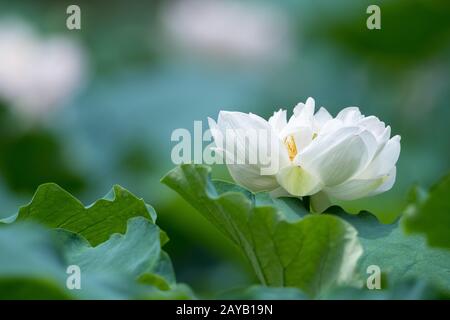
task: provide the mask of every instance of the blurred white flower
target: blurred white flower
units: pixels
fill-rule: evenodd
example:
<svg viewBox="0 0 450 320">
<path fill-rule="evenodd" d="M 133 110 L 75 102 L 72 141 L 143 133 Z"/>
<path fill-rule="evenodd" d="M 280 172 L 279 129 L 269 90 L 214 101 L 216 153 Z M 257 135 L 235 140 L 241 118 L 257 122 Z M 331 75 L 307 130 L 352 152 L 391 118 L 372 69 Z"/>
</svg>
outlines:
<svg viewBox="0 0 450 320">
<path fill-rule="evenodd" d="M 270 175 L 262 174 L 263 164 L 259 162 L 253 163 L 227 163 L 230 173 L 236 182 L 252 191 L 272 191 L 274 195 L 292 196 L 296 197 L 311 196 L 313 210 L 321 212 L 333 203 L 333 199 L 352 200 L 385 192 L 393 186 L 396 174 L 396 164 L 400 151 L 400 135 L 390 138 L 391 128 L 374 116 L 365 117 L 356 106 L 343 109 L 334 119 L 323 106 L 314 115 L 315 101 L 310 97 L 305 103 L 299 103 L 294 109 L 294 113 L 288 122 L 285 109 L 278 111 L 267 121 L 256 115 L 237 112 L 220 112 L 217 123 L 209 118 L 211 131 L 219 151 L 226 155 L 226 159 L 232 159 L 235 153 L 246 159 L 253 153 L 264 149 L 263 154 L 269 150 L 273 160 L 278 164 L 276 171 Z M 248 139 L 248 131 L 262 129 L 270 133 L 270 141 L 258 139 Z M 232 136 L 227 131 L 232 130 L 234 139 L 225 143 L 223 138 Z"/>
<path fill-rule="evenodd" d="M 49 110 L 64 105 L 84 79 L 86 68 L 86 62 L 84 53 L 77 43 L 67 38 L 56 36 L 48 38 L 43 38 L 37 35 L 30 26 L 21 20 L 11 19 L 0 22 L 0 99 L 21 113 L 34 117 L 45 113 Z"/>
<path fill-rule="evenodd" d="M 165 29 L 174 42 L 180 46 L 189 50 L 223 58 L 228 57 L 244 60 L 248 62 L 258 62 L 277 59 L 283 59 L 289 56 L 291 48 L 289 39 L 290 31 L 288 20 L 288 16 L 277 7 L 259 4 L 233 1 L 207 0 L 181 0 L 170 4 L 162 14 L 162 22 Z"/>
</svg>

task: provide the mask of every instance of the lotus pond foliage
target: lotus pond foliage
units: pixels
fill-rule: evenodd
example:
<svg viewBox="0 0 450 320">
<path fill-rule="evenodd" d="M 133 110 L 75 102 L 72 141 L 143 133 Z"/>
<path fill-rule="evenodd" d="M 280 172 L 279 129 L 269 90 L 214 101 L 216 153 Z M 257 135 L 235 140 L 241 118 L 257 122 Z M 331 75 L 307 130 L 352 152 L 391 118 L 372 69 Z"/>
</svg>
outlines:
<svg viewBox="0 0 450 320">
<path fill-rule="evenodd" d="M 448 272 L 450 253 L 444 242 L 435 240 L 441 238 L 439 228 L 420 228 L 421 235 L 405 235 L 401 226 L 410 231 L 415 219 L 422 219 L 421 209 L 426 205 L 439 208 L 441 200 L 440 193 L 449 191 L 447 176 L 429 191 L 425 200 L 411 200 L 404 217 L 393 224 L 383 224 L 367 211 L 353 216 L 335 205 L 322 214 L 310 213 L 307 199 L 275 198 L 264 192 L 254 193 L 229 182 L 211 179 L 211 170 L 208 166 L 187 164 L 176 167 L 163 178 L 162 182 L 177 192 L 239 248 L 252 267 L 260 284 L 217 294 L 220 298 L 333 299 L 337 298 L 368 299 L 422 299 L 447 298 L 450 291 Z M 158 227 L 156 213 L 153 208 L 120 186 L 115 186 L 105 197 L 86 207 L 75 198 L 55 184 L 46 184 L 39 187 L 30 203 L 20 208 L 17 214 L 1 221 L 0 229 L 0 298 L 58 299 L 194 299 L 198 297 L 187 284 L 178 283 L 170 257 L 162 248 L 169 240 L 168 235 Z M 382 270 L 383 286 L 381 290 L 369 290 L 366 286 L 367 266 L 378 264 Z M 81 271 L 81 289 L 71 290 L 66 286 L 67 267 L 71 265 L 78 265 Z"/>
</svg>

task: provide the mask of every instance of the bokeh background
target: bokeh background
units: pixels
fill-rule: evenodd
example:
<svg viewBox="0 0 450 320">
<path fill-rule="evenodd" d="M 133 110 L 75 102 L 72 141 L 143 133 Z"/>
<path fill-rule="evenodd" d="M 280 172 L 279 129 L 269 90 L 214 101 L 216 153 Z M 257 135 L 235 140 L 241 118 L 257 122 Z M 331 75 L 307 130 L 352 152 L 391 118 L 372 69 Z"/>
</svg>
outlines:
<svg viewBox="0 0 450 320">
<path fill-rule="evenodd" d="M 81 8 L 81 30 L 68 30 L 66 9 L 73 1 L 14 1 L 0 0 L 0 218 L 14 214 L 19 206 L 26 204 L 39 184 L 51 181 L 57 183 L 88 204 L 101 197 L 115 184 L 122 185 L 154 206 L 158 213 L 159 224 L 172 238 L 165 250 L 171 255 L 179 282 L 185 282 L 203 296 L 255 282 L 249 267 L 233 245 L 177 195 L 158 181 L 171 167 L 172 131 L 180 127 L 193 131 L 195 119 L 205 122 L 208 116 L 215 118 L 221 109 L 256 113 L 267 117 L 279 107 L 290 109 L 310 96 L 334 114 L 345 106 L 357 105 L 365 115 L 374 114 L 392 126 L 393 133 L 402 135 L 402 150 L 398 165 L 397 182 L 391 191 L 383 195 L 347 204 L 351 210 L 369 209 L 378 214 L 384 222 L 393 222 L 401 212 L 408 191 L 413 183 L 428 187 L 449 169 L 450 69 L 450 2 L 444 0 L 334 1 L 290 0 L 266 1 L 194 0 L 168 1 L 116 0 L 106 1 L 75 1 Z M 372 3 L 381 7 L 381 30 L 366 29 L 367 8 Z M 229 179 L 226 169 L 217 165 L 212 172 L 215 177 Z"/>
</svg>

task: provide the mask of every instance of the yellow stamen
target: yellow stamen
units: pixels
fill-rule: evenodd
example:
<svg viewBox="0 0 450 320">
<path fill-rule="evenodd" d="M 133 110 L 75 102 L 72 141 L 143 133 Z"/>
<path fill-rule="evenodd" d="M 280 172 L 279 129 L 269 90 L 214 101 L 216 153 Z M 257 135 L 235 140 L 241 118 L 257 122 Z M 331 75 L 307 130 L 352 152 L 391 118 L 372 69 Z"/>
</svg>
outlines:
<svg viewBox="0 0 450 320">
<path fill-rule="evenodd" d="M 288 155 L 290 160 L 292 161 L 295 157 L 297 154 L 297 147 L 295 143 L 294 137 L 291 135 L 287 137 L 286 137 L 284 141 L 284 143 L 286 146 L 288 150 Z"/>
</svg>

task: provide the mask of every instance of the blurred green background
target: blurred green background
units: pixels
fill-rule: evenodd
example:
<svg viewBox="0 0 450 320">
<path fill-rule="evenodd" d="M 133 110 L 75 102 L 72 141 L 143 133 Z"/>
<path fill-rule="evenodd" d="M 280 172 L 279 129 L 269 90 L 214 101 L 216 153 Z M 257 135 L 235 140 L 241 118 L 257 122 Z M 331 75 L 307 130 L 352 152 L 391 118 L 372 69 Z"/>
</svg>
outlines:
<svg viewBox="0 0 450 320">
<path fill-rule="evenodd" d="M 384 222 L 392 222 L 400 214 L 408 190 L 413 183 L 428 187 L 449 169 L 450 69 L 450 3 L 444 0 L 334 1 L 219 1 L 197 0 L 171 1 L 76 1 L 81 9 L 81 30 L 67 30 L 66 25 L 66 9 L 73 1 L 1 1 L 0 6 L 0 151 L 0 218 L 14 214 L 19 206 L 27 203 L 38 185 L 48 181 L 56 182 L 88 204 L 105 194 L 113 184 L 120 184 L 153 205 L 158 213 L 159 224 L 172 239 L 166 247 L 173 261 L 178 281 L 187 283 L 198 293 L 205 296 L 255 281 L 249 267 L 233 245 L 177 195 L 158 181 L 173 165 L 170 156 L 172 147 L 171 132 L 179 127 L 192 131 L 196 119 L 205 122 L 208 116 L 215 118 L 220 110 L 233 110 L 256 113 L 267 117 L 280 107 L 292 110 L 295 104 L 311 96 L 316 99 L 316 106 L 325 106 L 333 115 L 345 106 L 358 105 L 364 114 L 377 116 L 391 126 L 393 133 L 402 135 L 402 148 L 395 187 L 389 193 L 348 204 L 354 209 L 369 209 L 380 214 Z M 38 47 L 56 36 L 68 43 L 64 50 L 34 50 L 32 59 L 21 69 L 21 59 L 28 59 L 27 36 L 19 45 L 15 39 L 23 36 L 23 25 L 34 35 Z M 367 8 L 372 3 L 381 7 L 381 30 L 367 30 Z M 226 168 L 215 166 L 213 176 L 228 179 Z M 45 67 L 55 72 L 38 71 Z"/>
</svg>

